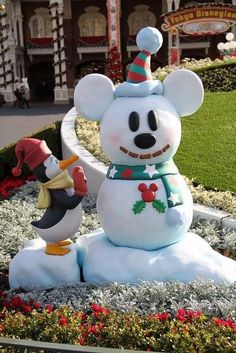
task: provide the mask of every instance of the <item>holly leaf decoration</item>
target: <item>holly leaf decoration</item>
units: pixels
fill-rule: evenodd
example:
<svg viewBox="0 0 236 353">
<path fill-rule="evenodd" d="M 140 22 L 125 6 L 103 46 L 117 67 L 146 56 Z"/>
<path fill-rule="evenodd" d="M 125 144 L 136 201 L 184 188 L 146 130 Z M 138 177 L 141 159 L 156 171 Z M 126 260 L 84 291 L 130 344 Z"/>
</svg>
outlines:
<svg viewBox="0 0 236 353">
<path fill-rule="evenodd" d="M 143 200 L 139 200 L 138 202 L 137 200 L 133 206 L 132 211 L 135 213 L 133 214 L 138 214 L 142 212 L 146 205 L 144 201 Z"/>
<path fill-rule="evenodd" d="M 166 207 L 164 203 L 160 200 L 155 199 L 152 203 L 153 208 L 155 209 L 160 213 L 165 213 L 165 211 Z"/>
</svg>

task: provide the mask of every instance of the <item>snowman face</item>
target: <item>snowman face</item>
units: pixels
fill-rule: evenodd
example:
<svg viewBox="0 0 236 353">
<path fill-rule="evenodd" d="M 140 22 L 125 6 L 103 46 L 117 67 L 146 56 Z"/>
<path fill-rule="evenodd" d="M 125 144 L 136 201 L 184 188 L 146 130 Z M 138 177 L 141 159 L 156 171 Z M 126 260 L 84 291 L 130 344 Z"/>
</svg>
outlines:
<svg viewBox="0 0 236 353">
<path fill-rule="evenodd" d="M 45 173 L 47 177 L 51 180 L 52 179 L 62 172 L 62 170 L 60 168 L 59 161 L 55 156 L 51 155 L 44 161 L 44 165 L 46 168 L 46 169 Z"/>
<path fill-rule="evenodd" d="M 170 102 L 165 97 L 156 95 L 150 95 L 150 96 L 138 98 L 126 97 L 122 97 L 115 99 L 105 112 L 101 125 L 100 134 L 102 148 L 112 163 L 131 165 L 136 165 L 152 163 L 162 163 L 173 157 L 176 152 L 180 142 L 181 136 L 181 126 L 179 117 L 176 111 Z"/>
</svg>

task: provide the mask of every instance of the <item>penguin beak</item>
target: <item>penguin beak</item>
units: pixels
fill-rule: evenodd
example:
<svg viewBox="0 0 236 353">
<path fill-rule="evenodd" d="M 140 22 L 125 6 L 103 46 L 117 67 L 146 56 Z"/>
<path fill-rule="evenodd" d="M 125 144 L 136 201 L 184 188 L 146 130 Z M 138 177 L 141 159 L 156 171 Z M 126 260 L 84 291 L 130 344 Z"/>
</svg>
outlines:
<svg viewBox="0 0 236 353">
<path fill-rule="evenodd" d="M 64 170 L 65 169 L 70 165 L 74 163 L 74 162 L 78 160 L 78 156 L 74 155 L 72 155 L 72 156 L 65 160 L 60 161 L 59 163 L 60 169 Z"/>
</svg>

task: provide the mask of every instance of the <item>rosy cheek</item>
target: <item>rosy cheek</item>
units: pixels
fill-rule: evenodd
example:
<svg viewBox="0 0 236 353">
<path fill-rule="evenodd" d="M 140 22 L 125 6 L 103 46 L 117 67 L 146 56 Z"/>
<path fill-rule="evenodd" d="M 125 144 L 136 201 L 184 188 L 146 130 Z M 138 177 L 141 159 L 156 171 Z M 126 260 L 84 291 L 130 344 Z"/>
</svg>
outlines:
<svg viewBox="0 0 236 353">
<path fill-rule="evenodd" d="M 175 140 L 176 136 L 176 134 L 174 130 L 169 130 L 165 135 L 167 142 L 171 142 Z"/>
<path fill-rule="evenodd" d="M 120 140 L 120 135 L 114 133 L 114 134 L 109 135 L 109 141 L 113 144 L 117 144 Z"/>
</svg>

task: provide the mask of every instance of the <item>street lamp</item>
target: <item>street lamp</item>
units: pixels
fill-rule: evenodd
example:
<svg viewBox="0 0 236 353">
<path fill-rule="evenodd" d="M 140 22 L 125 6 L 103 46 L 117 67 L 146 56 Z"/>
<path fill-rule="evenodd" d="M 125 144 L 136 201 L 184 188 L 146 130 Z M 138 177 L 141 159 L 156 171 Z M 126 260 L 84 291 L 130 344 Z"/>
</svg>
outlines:
<svg viewBox="0 0 236 353">
<path fill-rule="evenodd" d="M 5 0 L 0 0 L 0 11 L 4 11 L 5 9 Z"/>
<path fill-rule="evenodd" d="M 225 43 L 223 42 L 218 43 L 217 48 L 222 56 L 228 55 L 230 56 L 234 55 L 234 54 L 236 50 L 236 41 L 234 41 L 234 34 L 231 32 L 230 32 L 226 34 L 226 41 Z"/>
</svg>

